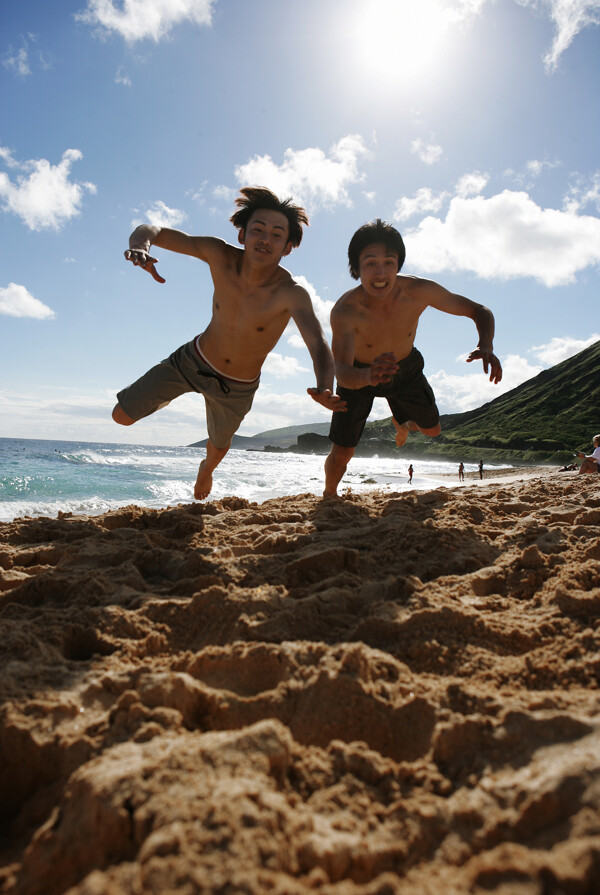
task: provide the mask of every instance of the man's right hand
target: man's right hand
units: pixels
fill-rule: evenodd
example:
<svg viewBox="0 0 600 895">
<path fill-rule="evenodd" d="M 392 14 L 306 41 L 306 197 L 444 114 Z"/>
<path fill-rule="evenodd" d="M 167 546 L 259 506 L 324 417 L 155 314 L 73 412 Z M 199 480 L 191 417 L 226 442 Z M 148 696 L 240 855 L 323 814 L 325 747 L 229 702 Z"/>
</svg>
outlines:
<svg viewBox="0 0 600 895">
<path fill-rule="evenodd" d="M 370 385 L 377 385 L 383 383 L 389 383 L 398 370 L 398 364 L 394 352 L 386 352 L 377 356 L 373 361 L 369 369 L 369 373 Z"/>
<path fill-rule="evenodd" d="M 143 249 L 137 249 L 129 249 L 124 252 L 125 259 L 131 261 L 134 266 L 139 266 L 151 274 L 155 281 L 162 284 L 167 281 L 159 275 L 154 266 L 159 260 L 151 256 L 148 252 Z"/>
</svg>

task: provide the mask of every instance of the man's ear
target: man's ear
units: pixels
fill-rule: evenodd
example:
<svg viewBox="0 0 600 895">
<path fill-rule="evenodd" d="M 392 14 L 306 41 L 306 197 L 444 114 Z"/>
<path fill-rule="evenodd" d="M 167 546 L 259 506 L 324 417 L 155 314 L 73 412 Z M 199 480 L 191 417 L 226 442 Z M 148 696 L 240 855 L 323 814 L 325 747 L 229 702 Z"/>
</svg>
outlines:
<svg viewBox="0 0 600 895">
<path fill-rule="evenodd" d="M 291 241 L 288 241 L 282 254 L 282 256 L 286 256 L 290 254 L 292 250 L 293 246 Z"/>
<path fill-rule="evenodd" d="M 238 242 L 242 245 L 244 245 L 245 237 L 245 229 L 241 228 L 238 232 Z"/>
</svg>

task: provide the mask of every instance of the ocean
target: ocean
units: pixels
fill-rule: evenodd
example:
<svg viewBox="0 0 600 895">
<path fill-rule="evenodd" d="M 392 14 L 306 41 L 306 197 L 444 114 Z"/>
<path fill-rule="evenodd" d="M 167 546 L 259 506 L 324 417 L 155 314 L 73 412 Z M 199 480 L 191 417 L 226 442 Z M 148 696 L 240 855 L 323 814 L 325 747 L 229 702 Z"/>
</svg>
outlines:
<svg viewBox="0 0 600 895">
<path fill-rule="evenodd" d="M 26 516 L 45 516 L 55 518 L 59 511 L 95 515 L 130 504 L 156 509 L 192 501 L 198 466 L 205 455 L 204 449 L 199 448 L 0 438 L 0 522 Z M 322 494 L 324 479 L 323 470 L 324 456 L 287 453 L 280 454 L 231 449 L 214 474 L 210 500 L 234 495 L 259 503 L 270 498 L 301 493 Z M 374 458 L 353 458 L 338 490 L 341 494 L 347 486 L 357 493 L 373 488 L 392 491 L 436 488 L 435 475 L 458 472 L 456 462 L 437 462 L 405 458 L 400 459 Z M 413 485 L 408 484 L 407 468 L 411 461 L 414 468 Z M 465 464 L 465 471 L 476 470 L 476 464 Z M 448 479 L 438 483 L 448 485 Z"/>
</svg>

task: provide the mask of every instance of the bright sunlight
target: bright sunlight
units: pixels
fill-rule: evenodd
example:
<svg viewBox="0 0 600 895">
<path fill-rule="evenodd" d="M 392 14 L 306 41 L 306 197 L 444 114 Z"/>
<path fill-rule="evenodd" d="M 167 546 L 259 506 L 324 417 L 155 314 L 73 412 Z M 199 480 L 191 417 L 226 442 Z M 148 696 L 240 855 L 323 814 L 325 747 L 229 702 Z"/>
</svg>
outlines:
<svg viewBox="0 0 600 895">
<path fill-rule="evenodd" d="M 456 14 L 447 0 L 371 0 L 360 5 L 353 27 L 357 58 L 362 62 L 365 72 L 375 73 L 383 80 L 389 81 L 395 85 L 409 81 L 416 77 L 423 78 L 436 73 L 449 27 L 456 19 Z"/>
</svg>

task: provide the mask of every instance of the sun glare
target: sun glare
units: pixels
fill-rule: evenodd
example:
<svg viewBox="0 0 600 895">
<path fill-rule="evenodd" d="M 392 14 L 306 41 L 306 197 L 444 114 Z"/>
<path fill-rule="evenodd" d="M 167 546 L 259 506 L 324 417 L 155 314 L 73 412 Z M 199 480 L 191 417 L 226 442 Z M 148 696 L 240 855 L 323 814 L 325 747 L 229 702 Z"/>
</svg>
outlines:
<svg viewBox="0 0 600 895">
<path fill-rule="evenodd" d="M 369 71 L 394 84 L 409 82 L 414 78 L 425 78 L 435 73 L 441 60 L 444 41 L 450 22 L 448 4 L 442 0 L 368 0 L 361 4 L 356 21 L 354 39 L 357 53 L 365 72 Z"/>
</svg>

